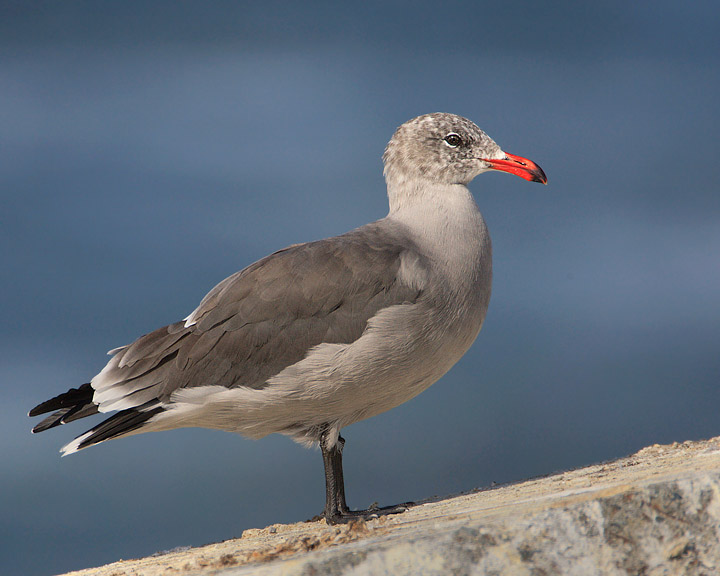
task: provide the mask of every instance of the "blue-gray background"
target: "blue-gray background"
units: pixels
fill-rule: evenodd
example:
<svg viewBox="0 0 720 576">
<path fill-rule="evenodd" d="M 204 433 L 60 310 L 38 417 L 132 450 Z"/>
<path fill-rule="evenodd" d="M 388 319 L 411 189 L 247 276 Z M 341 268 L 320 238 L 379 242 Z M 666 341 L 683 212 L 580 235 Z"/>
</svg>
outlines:
<svg viewBox="0 0 720 576">
<path fill-rule="evenodd" d="M 418 114 L 442 110 L 471 117 L 508 151 L 536 160 L 550 176 L 547 188 L 502 174 L 484 174 L 471 185 L 492 232 L 495 251 L 494 293 L 485 328 L 469 353 L 442 381 L 408 404 L 345 430 L 348 496 L 352 506 L 415 500 L 538 475 L 625 455 L 646 445 L 720 435 L 720 206 L 718 165 L 720 134 L 720 8 L 716 2 L 491 2 L 337 3 L 5 2 L 0 3 L 0 249 L 2 254 L 0 372 L 3 399 L 0 423 L 0 571 L 4 574 L 43 575 L 239 536 L 245 528 L 303 520 L 322 511 L 324 490 L 320 455 L 279 436 L 255 442 L 220 432 L 192 430 L 137 436 L 61 459 L 57 448 L 88 427 L 80 423 L 32 437 L 26 411 L 36 403 L 87 380 L 103 367 L 105 351 L 188 314 L 216 282 L 267 253 L 293 243 L 337 234 L 386 214 L 380 155 L 395 126 Z"/>
</svg>

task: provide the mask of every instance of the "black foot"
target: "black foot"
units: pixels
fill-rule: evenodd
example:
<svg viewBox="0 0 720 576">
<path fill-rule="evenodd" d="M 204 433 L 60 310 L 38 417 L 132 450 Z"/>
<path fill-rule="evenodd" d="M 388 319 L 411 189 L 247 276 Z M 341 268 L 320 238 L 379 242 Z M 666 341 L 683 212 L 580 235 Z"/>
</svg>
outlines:
<svg viewBox="0 0 720 576">
<path fill-rule="evenodd" d="M 320 446 L 323 458 L 325 474 L 326 502 L 323 516 L 329 524 L 347 523 L 355 519 L 370 520 L 381 516 L 405 512 L 412 503 L 407 503 L 399 505 L 380 508 L 376 504 L 371 506 L 368 510 L 353 511 L 349 510 L 346 503 L 342 462 L 342 451 L 346 441 L 338 434 L 333 438 L 329 424 L 320 436 Z"/>
<path fill-rule="evenodd" d="M 381 516 L 399 514 L 407 511 L 414 503 L 408 502 L 406 503 L 392 506 L 382 507 L 372 506 L 365 510 L 348 510 L 341 512 L 337 512 L 329 517 L 326 515 L 323 516 L 328 524 L 344 524 L 357 519 L 368 520 L 376 519 Z"/>
</svg>

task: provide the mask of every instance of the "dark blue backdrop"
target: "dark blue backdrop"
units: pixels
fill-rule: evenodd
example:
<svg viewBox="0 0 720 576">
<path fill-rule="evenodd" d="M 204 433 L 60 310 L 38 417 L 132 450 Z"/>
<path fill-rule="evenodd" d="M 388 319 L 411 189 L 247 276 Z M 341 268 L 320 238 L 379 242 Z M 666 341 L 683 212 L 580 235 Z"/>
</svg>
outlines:
<svg viewBox="0 0 720 576">
<path fill-rule="evenodd" d="M 239 536 L 245 528 L 306 519 L 323 509 L 321 456 L 275 436 L 256 442 L 214 431 L 188 430 L 132 437 L 60 460 L 58 448 L 86 428 L 81 423 L 34 437 L 24 413 L 38 401 L 87 381 L 105 364 L 105 351 L 188 314 L 214 283 L 256 259 L 288 244 L 338 234 L 387 213 L 380 154 L 396 126 L 415 115 L 442 110 L 472 118 L 507 150 L 539 162 L 550 178 L 547 188 L 501 174 L 482 175 L 471 186 L 491 228 L 495 251 L 494 293 L 486 325 L 472 350 L 443 380 L 409 404 L 345 430 L 348 496 L 352 506 L 416 500 L 615 458 L 647 445 L 720 435 L 720 259 L 718 132 L 720 125 L 720 8 L 716 2 L 592 3 L 481 2 L 337 3 L 145 2 L 5 2 L 0 3 L 0 244 L 2 256 L 0 366 L 3 405 L 0 422 L 0 573 L 43 575 Z"/>
</svg>

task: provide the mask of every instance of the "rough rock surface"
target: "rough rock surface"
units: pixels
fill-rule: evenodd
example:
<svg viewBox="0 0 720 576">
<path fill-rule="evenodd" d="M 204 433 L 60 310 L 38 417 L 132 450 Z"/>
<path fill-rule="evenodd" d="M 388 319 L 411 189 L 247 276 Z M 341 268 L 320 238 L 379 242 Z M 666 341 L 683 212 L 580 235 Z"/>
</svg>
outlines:
<svg viewBox="0 0 720 576">
<path fill-rule="evenodd" d="M 403 514 L 337 526 L 327 526 L 323 520 L 246 531 L 240 539 L 69 573 L 73 576 L 260 575 L 403 575 L 407 574 L 440 575 L 489 574 L 541 576 L 548 575 L 669 575 L 674 574 L 705 575 L 720 574 L 720 437 L 708 441 L 648 447 L 627 458 L 541 478 L 416 505 Z"/>
</svg>

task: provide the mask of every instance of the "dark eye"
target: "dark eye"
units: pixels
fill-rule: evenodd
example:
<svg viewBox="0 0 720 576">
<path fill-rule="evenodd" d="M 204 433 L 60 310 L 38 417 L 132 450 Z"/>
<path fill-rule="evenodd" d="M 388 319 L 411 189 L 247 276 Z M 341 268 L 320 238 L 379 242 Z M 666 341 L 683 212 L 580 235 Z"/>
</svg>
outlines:
<svg viewBox="0 0 720 576">
<path fill-rule="evenodd" d="M 454 148 L 462 144 L 462 138 L 458 134 L 454 133 L 450 133 L 443 139 L 449 146 Z"/>
</svg>

